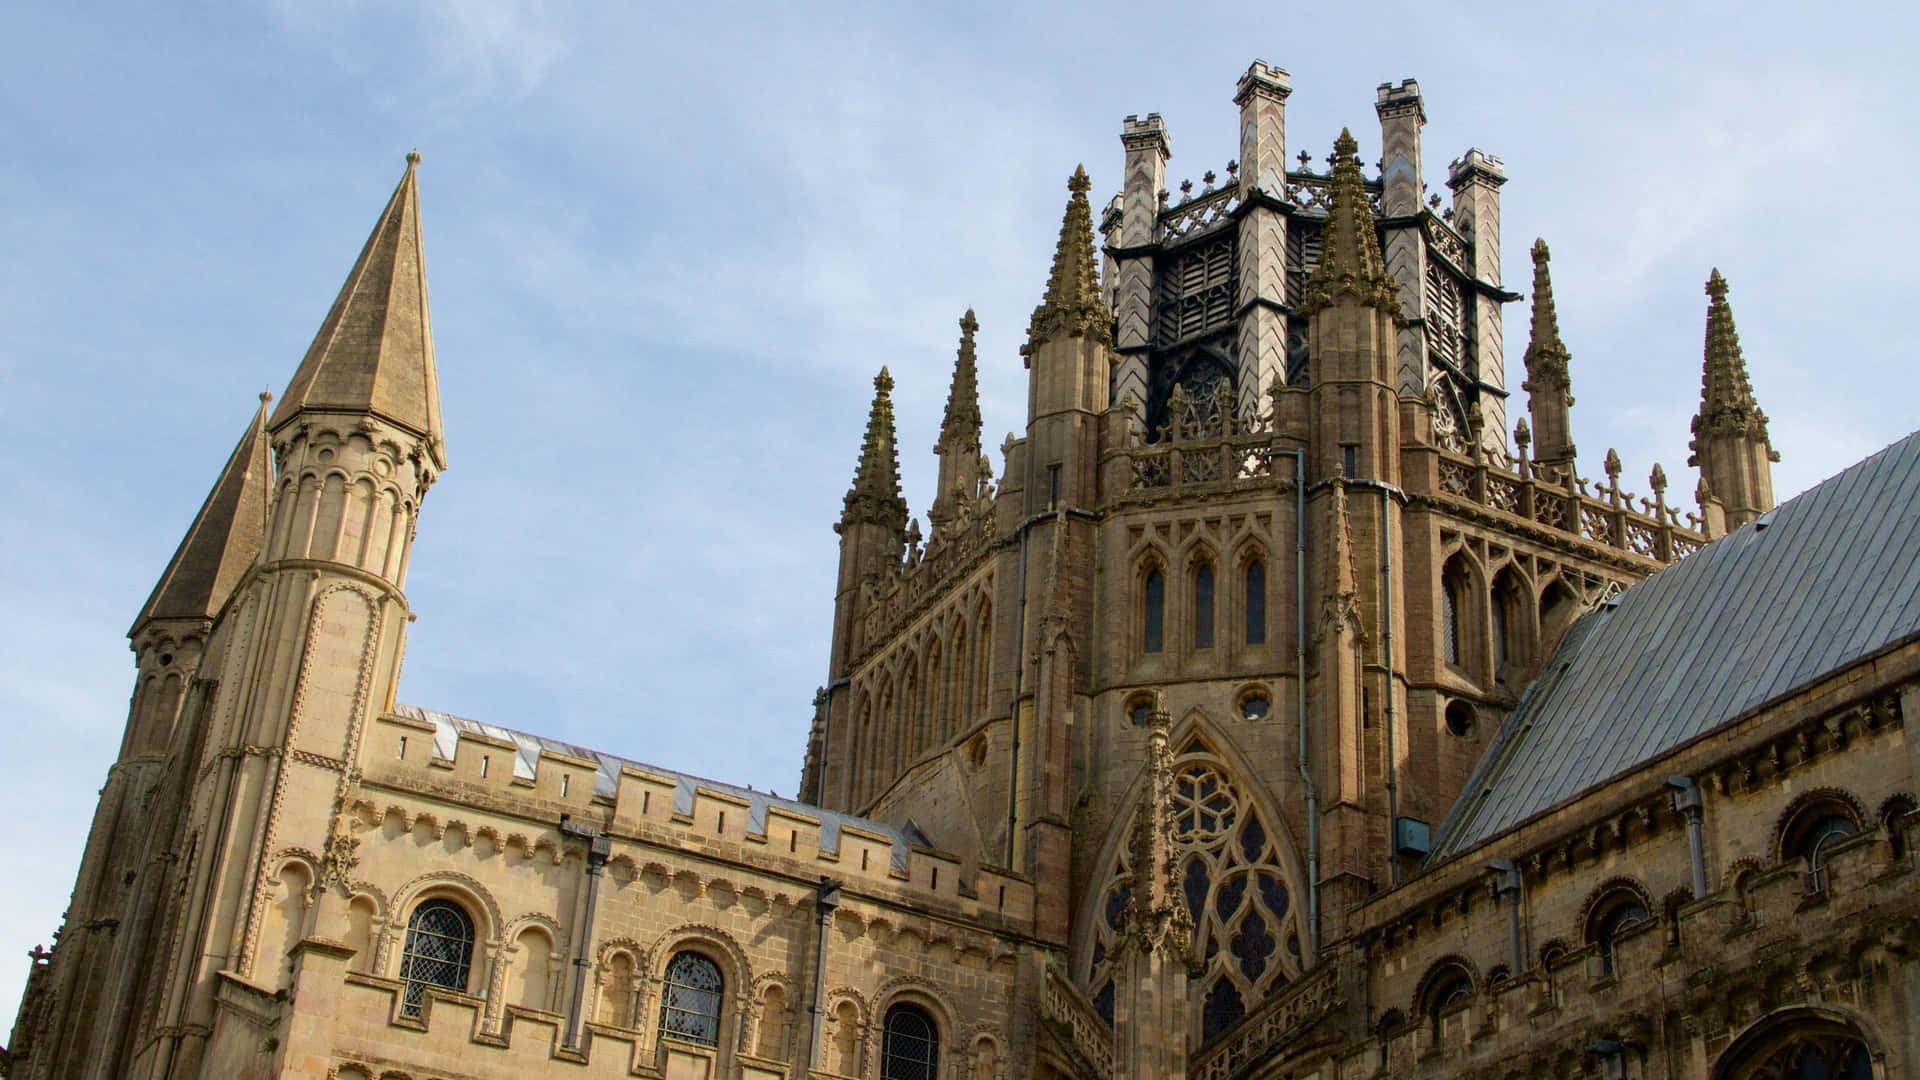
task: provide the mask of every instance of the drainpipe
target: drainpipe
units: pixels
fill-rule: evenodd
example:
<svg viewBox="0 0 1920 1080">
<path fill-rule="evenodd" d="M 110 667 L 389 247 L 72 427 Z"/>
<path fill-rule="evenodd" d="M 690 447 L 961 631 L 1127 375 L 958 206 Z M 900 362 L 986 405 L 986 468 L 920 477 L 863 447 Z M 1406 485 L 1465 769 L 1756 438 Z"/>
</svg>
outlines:
<svg viewBox="0 0 1920 1080">
<path fill-rule="evenodd" d="M 1521 875 L 1517 866 L 1509 860 L 1497 859 L 1489 862 L 1486 867 L 1495 873 L 1494 888 L 1497 897 L 1504 896 L 1506 900 L 1510 959 L 1509 963 L 1510 977 L 1517 979 L 1526 968 L 1523 957 L 1519 911 L 1521 892 Z"/>
<path fill-rule="evenodd" d="M 1304 516 L 1306 491 L 1303 450 L 1272 450 L 1271 456 L 1293 458 L 1296 500 L 1295 585 L 1296 615 L 1295 624 L 1297 766 L 1305 796 L 1308 858 L 1308 909 L 1306 955 L 1317 959 L 1319 919 L 1319 833 L 1317 792 L 1308 762 L 1308 715 L 1305 689 L 1306 667 L 1306 592 L 1305 567 L 1306 537 Z"/>
<path fill-rule="evenodd" d="M 1668 777 L 1667 786 L 1671 789 L 1672 809 L 1684 816 L 1687 825 L 1691 860 L 1693 898 L 1697 900 L 1704 897 L 1708 890 L 1703 837 L 1703 799 L 1697 783 L 1689 777 Z"/>
<path fill-rule="evenodd" d="M 1398 836 L 1400 816 L 1398 808 L 1394 641 L 1393 636 L 1393 556 L 1390 525 L 1392 501 L 1389 489 L 1383 484 L 1380 491 L 1382 505 L 1380 545 L 1382 553 L 1382 603 L 1381 626 L 1383 647 L 1386 778 L 1391 838 L 1388 863 L 1392 884 L 1397 886 L 1401 879 Z"/>
<path fill-rule="evenodd" d="M 567 815 L 562 815 L 559 828 L 563 835 L 586 840 L 588 847 L 585 868 L 585 902 L 581 925 L 577 938 L 573 986 L 563 1048 L 579 1052 L 583 1021 L 582 1008 L 586 983 L 591 966 L 590 951 L 597 905 L 597 895 L 610 852 L 610 840 L 600 830 L 573 822 Z"/>
<path fill-rule="evenodd" d="M 809 1009 L 810 1025 L 808 1062 L 810 1071 L 821 1067 L 824 999 L 824 985 L 826 977 L 826 953 L 832 916 L 840 902 L 842 883 L 822 876 L 817 887 L 815 903 L 817 930 L 815 968 Z"/>
</svg>

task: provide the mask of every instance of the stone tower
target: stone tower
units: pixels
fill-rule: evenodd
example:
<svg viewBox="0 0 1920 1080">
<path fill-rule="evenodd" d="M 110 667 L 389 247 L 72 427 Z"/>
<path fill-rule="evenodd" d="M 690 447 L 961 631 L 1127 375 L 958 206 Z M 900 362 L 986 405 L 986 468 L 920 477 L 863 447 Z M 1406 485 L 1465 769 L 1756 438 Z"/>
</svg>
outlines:
<svg viewBox="0 0 1920 1080">
<path fill-rule="evenodd" d="M 390 706 L 410 615 L 403 590 L 420 501 L 445 464 L 416 187 L 417 154 L 409 154 L 407 168 L 278 407 L 255 417 L 131 632 L 140 672 L 123 750 L 108 787 L 127 795 L 103 800 L 68 921 L 52 960 L 51 1054 L 33 1056 L 60 1076 L 99 1078 L 233 1074 L 260 1051 L 258 1032 L 236 1014 L 279 1017 L 333 892 L 354 861 L 336 818 L 357 776 L 361 727 Z M 140 990 L 114 994 L 112 1009 L 89 1007 L 108 985 Z M 289 852 L 320 853 L 319 881 Z M 99 1048 L 90 1057 L 66 1050 L 84 1039 Z"/>
<path fill-rule="evenodd" d="M 1470 149 L 1449 167 L 1450 207 L 1423 193 L 1420 135 L 1426 116 L 1416 82 L 1379 87 L 1381 173 L 1369 177 L 1357 137 L 1342 131 L 1323 170 L 1286 164 L 1287 72 L 1256 62 L 1235 85 L 1240 158 L 1167 192 L 1171 137 L 1160 115 L 1125 119 L 1121 187 L 1099 218 L 1107 280 L 1098 283 L 1089 178 L 1076 170 L 1051 272 L 1022 353 L 1029 387 L 1027 430 L 1007 441 L 998 491 L 971 471 L 976 385 L 1002 369 L 974 355 L 969 312 L 939 444 L 940 480 L 922 549 L 894 476 L 892 411 L 878 398 L 842 533 L 834 645 L 801 790 L 824 805 L 902 826 L 970 868 L 1003 868 L 1036 882 L 1035 931 L 1052 951 L 1049 998 L 1077 1030 L 1112 1030 L 1116 1074 L 1151 1075 L 1203 1057 L 1240 1015 L 1316 972 L 1344 941 L 1346 912 L 1413 873 L 1496 726 L 1580 607 L 1703 544 L 1705 521 L 1665 506 L 1663 473 L 1646 501 L 1621 488 L 1616 456 L 1600 484 L 1575 476 L 1566 410 L 1572 403 L 1541 247 L 1528 373 L 1544 462 L 1508 445 L 1500 307 L 1518 298 L 1500 285 L 1498 158 Z M 1182 909 L 1184 942 L 1167 940 L 1171 902 Z"/>
</svg>

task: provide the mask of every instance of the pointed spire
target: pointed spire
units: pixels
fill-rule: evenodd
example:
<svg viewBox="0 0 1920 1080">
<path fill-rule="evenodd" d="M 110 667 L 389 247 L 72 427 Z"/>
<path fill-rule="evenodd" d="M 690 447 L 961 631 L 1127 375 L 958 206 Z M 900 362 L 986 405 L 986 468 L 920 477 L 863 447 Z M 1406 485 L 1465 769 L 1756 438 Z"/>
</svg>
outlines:
<svg viewBox="0 0 1920 1080">
<path fill-rule="evenodd" d="M 1090 180 L 1083 166 L 1078 166 L 1067 184 L 1071 195 L 1066 207 L 1045 297 L 1032 316 L 1028 342 L 1021 350 L 1027 357 L 1041 344 L 1064 337 L 1075 337 L 1098 333 L 1106 342 L 1111 340 L 1112 318 L 1101 298 L 1094 252 L 1093 226 L 1089 200 Z"/>
<path fill-rule="evenodd" d="M 1329 216 L 1322 233 L 1321 258 L 1309 282 L 1302 310 L 1310 316 L 1346 296 L 1396 316 L 1400 314 L 1397 284 L 1386 274 L 1357 156 L 1357 142 L 1345 128 L 1335 144 Z"/>
<path fill-rule="evenodd" d="M 1702 437 L 1715 435 L 1742 436 L 1770 444 L 1767 418 L 1755 400 L 1727 296 L 1727 282 L 1715 267 L 1705 288 L 1710 301 L 1707 315 L 1701 409 L 1692 422 L 1694 456 L 1688 463 L 1696 465 Z"/>
<path fill-rule="evenodd" d="M 270 429 L 277 430 L 307 410 L 371 413 L 424 437 L 436 465 L 445 468 L 443 436 L 419 216 L 416 175 L 420 154 L 407 154 L 407 168 L 271 419 Z"/>
<path fill-rule="evenodd" d="M 1537 239 L 1531 250 L 1534 269 L 1532 311 L 1530 340 L 1524 358 L 1528 377 L 1521 386 L 1529 394 L 1529 411 L 1533 415 L 1538 438 L 1535 460 L 1550 465 L 1572 463 L 1576 455 L 1571 439 L 1569 411 L 1575 400 L 1570 392 L 1570 354 L 1560 336 L 1549 268 L 1550 252 L 1544 239 Z"/>
<path fill-rule="evenodd" d="M 982 423 L 978 397 L 975 337 L 979 325 L 973 309 L 969 308 L 959 322 L 961 336 L 940 436 L 941 446 L 972 447 L 975 455 L 979 446 Z"/>
<path fill-rule="evenodd" d="M 271 394 L 262 392 L 257 409 L 128 634 L 136 635 L 145 624 L 156 619 L 210 619 L 222 609 L 242 575 L 258 556 L 265 533 L 272 477 L 265 423 Z"/>
<path fill-rule="evenodd" d="M 865 522 L 879 524 L 904 537 L 909 511 L 901 492 L 896 434 L 890 392 L 895 383 L 884 365 L 874 380 L 875 393 L 853 483 L 845 498 L 842 524 Z"/>
</svg>

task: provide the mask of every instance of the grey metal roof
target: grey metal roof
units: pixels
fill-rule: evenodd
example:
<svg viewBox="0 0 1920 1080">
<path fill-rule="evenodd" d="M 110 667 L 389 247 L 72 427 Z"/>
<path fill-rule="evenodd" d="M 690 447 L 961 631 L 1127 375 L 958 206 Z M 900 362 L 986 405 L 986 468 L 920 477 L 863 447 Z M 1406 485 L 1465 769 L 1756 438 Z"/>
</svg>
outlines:
<svg viewBox="0 0 1920 1080">
<path fill-rule="evenodd" d="M 1451 857 L 1770 700 L 1920 631 L 1920 432 L 1915 432 L 1631 588 L 1574 624 L 1505 724 L 1444 823 L 1430 862 Z"/>
<path fill-rule="evenodd" d="M 840 828 L 844 823 L 891 839 L 890 863 L 894 869 L 905 873 L 908 867 L 908 837 L 902 830 L 877 822 L 778 797 L 772 794 L 641 763 L 557 740 L 412 705 L 397 704 L 394 713 L 435 725 L 434 755 L 439 759 L 453 761 L 461 734 L 470 734 L 516 745 L 514 775 L 523 779 L 534 779 L 541 749 L 596 762 L 594 794 L 614 798 L 621 769 L 628 766 L 676 779 L 675 813 L 691 813 L 696 786 L 735 795 L 749 803 L 747 832 L 764 835 L 768 806 L 776 805 L 821 821 L 821 848 L 838 852 Z"/>
</svg>

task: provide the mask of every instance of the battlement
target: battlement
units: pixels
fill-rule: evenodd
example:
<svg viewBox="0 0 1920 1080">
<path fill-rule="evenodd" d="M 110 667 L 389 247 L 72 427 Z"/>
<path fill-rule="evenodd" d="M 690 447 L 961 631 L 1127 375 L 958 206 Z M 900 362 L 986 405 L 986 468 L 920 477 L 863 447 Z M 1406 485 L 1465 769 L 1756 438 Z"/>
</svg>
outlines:
<svg viewBox="0 0 1920 1080">
<path fill-rule="evenodd" d="M 404 704 L 378 719 L 368 735 L 363 756 L 369 781 L 405 788 L 407 772 L 420 770 L 433 790 L 421 793 L 456 800 L 469 790 L 476 806 L 556 823 L 561 814 L 602 826 L 614 842 L 614 858 L 645 864 L 649 858 L 621 850 L 630 843 L 652 844 L 758 864 L 803 882 L 838 877 L 856 894 L 876 888 L 912 893 L 912 900 L 975 916 L 995 916 L 1021 923 L 1033 917 L 1033 886 L 1022 877 L 987 867 L 968 872 L 957 856 L 915 843 L 900 829 L 757 791 L 663 769 L 538 736 Z"/>
</svg>

